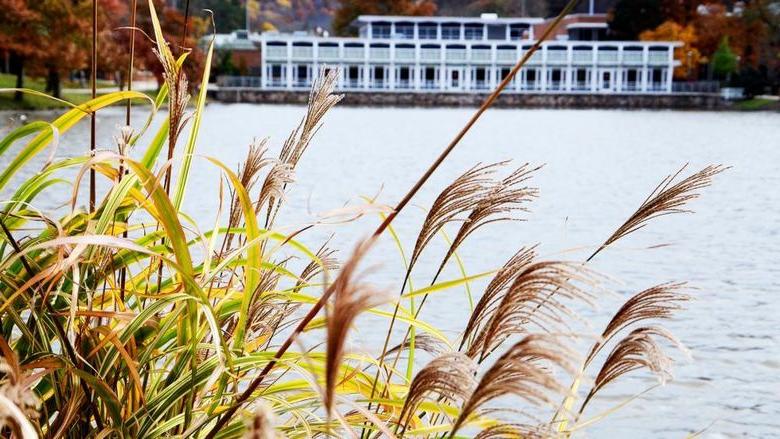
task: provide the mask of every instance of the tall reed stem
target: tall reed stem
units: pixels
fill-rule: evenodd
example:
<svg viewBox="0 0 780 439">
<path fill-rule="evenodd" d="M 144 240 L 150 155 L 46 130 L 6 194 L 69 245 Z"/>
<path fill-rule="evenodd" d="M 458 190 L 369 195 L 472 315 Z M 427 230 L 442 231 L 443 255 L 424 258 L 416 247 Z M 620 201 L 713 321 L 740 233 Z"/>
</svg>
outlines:
<svg viewBox="0 0 780 439">
<path fill-rule="evenodd" d="M 92 100 L 96 98 L 97 55 L 97 0 L 92 0 L 92 36 L 91 59 L 91 72 L 90 76 L 91 88 L 91 94 Z M 96 173 L 94 168 L 90 168 L 90 176 L 89 211 L 94 213 L 96 200 Z M 96 147 L 96 115 L 93 110 L 90 117 L 90 154 L 94 154 Z"/>
<path fill-rule="evenodd" d="M 501 93 L 513 79 L 522 67 L 539 48 L 542 44 L 558 26 L 561 20 L 575 7 L 579 0 L 571 0 L 546 30 L 543 34 L 515 65 L 509 74 L 504 78 L 442 152 L 399 202 L 393 210 L 377 228 L 366 243 L 366 251 L 372 247 L 381 235 L 444 161 Z M 238 398 L 234 404 L 219 417 L 216 424 L 207 435 L 205 439 L 213 439 L 244 403 L 248 400 L 292 344 L 324 306 L 334 292 L 334 286 L 339 284 L 340 273 L 336 280 L 327 287 L 323 294 L 299 323 L 292 333 L 279 348 L 271 361 L 267 364 L 256 378 L 250 382 L 246 389 Z"/>
</svg>

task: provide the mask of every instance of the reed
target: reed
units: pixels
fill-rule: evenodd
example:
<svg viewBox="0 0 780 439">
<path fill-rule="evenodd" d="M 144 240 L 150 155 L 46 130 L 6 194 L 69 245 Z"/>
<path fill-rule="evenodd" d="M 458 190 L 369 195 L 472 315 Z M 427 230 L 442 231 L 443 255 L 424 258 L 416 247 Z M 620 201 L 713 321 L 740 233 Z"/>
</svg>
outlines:
<svg viewBox="0 0 780 439">
<path fill-rule="evenodd" d="M 531 182 L 538 167 L 527 164 L 508 170 L 509 162 L 475 166 L 454 179 L 430 205 L 411 248 L 409 262 L 398 271 L 396 297 L 376 293 L 384 288 L 370 285 L 365 256 L 379 240 L 397 240 L 391 224 L 496 97 L 498 89 L 377 228 L 340 262 L 327 242 L 309 246 L 306 232 L 321 225 L 312 223 L 294 230 L 276 223 L 299 165 L 330 111 L 342 99 L 335 91 L 336 71 L 319 77 L 314 86 L 304 116 L 273 157 L 271 139 L 254 140 L 237 170 L 213 157 L 194 157 L 211 63 L 207 61 L 198 98 L 191 100 L 182 67 L 187 55 L 175 59 L 154 17 L 156 50 L 167 79 L 155 100 L 133 90 L 109 93 L 72 109 L 50 123 L 33 123 L 14 129 L 0 143 L 0 155 L 17 151 L 0 174 L 0 189 L 21 178 L 19 172 L 77 124 L 109 105 L 126 105 L 128 122 L 132 100 L 149 100 L 152 105 L 145 123 L 117 130 L 115 150 L 47 162 L 42 171 L 19 183 L 0 207 L 0 437 L 357 437 L 528 437 L 573 436 L 604 415 L 583 419 L 591 403 L 627 374 L 646 373 L 668 382 L 675 357 L 665 351 L 680 344 L 661 324 L 683 309 L 691 291 L 684 282 L 664 282 L 637 293 L 620 308 L 602 332 L 591 334 L 578 327 L 580 310 L 599 302 L 603 278 L 580 261 L 540 260 L 534 244 L 521 248 L 500 268 L 471 276 L 465 268 L 472 255 L 460 254 L 464 242 L 498 222 L 521 220 L 539 193 Z M 659 217 L 684 211 L 724 167 L 712 166 L 684 177 L 685 168 L 667 177 L 616 231 L 599 245 L 589 260 Z M 447 300 L 448 292 L 490 277 L 457 337 L 447 336 L 421 318 L 420 310 L 426 302 Z M 218 221 L 206 225 L 192 219 L 182 206 L 193 159 L 219 169 L 224 187 L 212 202 Z M 349 339 L 364 313 L 387 319 L 385 345 L 373 352 L 353 351 Z M 67 183 L 72 186 L 72 203 L 56 218 L 36 209 L 40 195 Z M 91 187 L 86 208 L 80 207 L 79 179 L 92 173 L 110 183 L 103 194 Z M 410 288 L 409 279 L 423 261 L 437 270 L 423 289 Z M 430 261 L 429 243 L 452 233 L 444 256 Z M 459 278 L 440 280 L 455 262 L 463 272 Z M 74 181 L 64 182 L 61 174 L 75 169 Z M 578 352 L 584 340 L 592 341 L 584 352 Z"/>
</svg>

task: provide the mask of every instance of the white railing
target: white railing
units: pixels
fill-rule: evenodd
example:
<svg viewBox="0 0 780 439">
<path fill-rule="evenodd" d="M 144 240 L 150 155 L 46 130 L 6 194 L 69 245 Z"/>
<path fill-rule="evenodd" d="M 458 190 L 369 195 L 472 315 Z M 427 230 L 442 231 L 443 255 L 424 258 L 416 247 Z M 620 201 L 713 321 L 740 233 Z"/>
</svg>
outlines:
<svg viewBox="0 0 780 439">
<path fill-rule="evenodd" d="M 498 49 L 497 52 L 496 58 L 498 62 L 516 62 L 518 58 L 517 50 L 505 49 Z"/>
<path fill-rule="evenodd" d="M 399 61 L 414 61 L 415 57 L 415 48 L 395 48 L 395 59 Z"/>
<path fill-rule="evenodd" d="M 461 62 L 467 60 L 467 53 L 465 49 L 451 49 L 447 48 L 446 51 L 446 60 L 452 62 Z"/>
<path fill-rule="evenodd" d="M 293 59 L 310 59 L 314 57 L 314 50 L 310 47 L 299 47 L 293 46 Z"/>
<path fill-rule="evenodd" d="M 271 59 L 278 60 L 276 59 L 287 60 L 287 46 L 266 46 L 266 55 L 265 55 L 267 59 Z"/>
<path fill-rule="evenodd" d="M 666 52 L 650 51 L 648 58 L 648 63 L 652 65 L 662 65 L 668 63 L 668 53 Z"/>
<path fill-rule="evenodd" d="M 623 51 L 623 63 L 630 65 L 641 65 L 643 62 L 643 52 L 639 51 Z"/>
<path fill-rule="evenodd" d="M 554 64 L 565 64 L 567 61 L 567 51 L 563 50 L 547 50 L 547 63 Z"/>
<path fill-rule="evenodd" d="M 432 48 L 422 48 L 420 51 L 420 59 L 424 61 L 439 61 L 441 58 L 441 50 Z"/>
<path fill-rule="evenodd" d="M 390 60 L 390 49 L 383 47 L 370 47 L 370 58 L 373 60 Z"/>
<path fill-rule="evenodd" d="M 313 58 L 313 47 L 298 47 L 294 46 L 292 55 L 293 59 L 309 59 Z"/>
<path fill-rule="evenodd" d="M 318 49 L 318 55 L 320 59 L 333 60 L 339 60 L 339 48 L 335 47 L 325 46 L 327 47 L 320 46 Z"/>
<path fill-rule="evenodd" d="M 472 49 L 471 54 L 471 61 L 476 62 L 491 62 L 491 53 L 490 49 Z"/>
<path fill-rule="evenodd" d="M 598 51 L 598 64 L 613 64 L 618 62 L 618 51 Z"/>
<path fill-rule="evenodd" d="M 360 60 L 364 59 L 365 55 L 364 48 L 360 47 L 344 47 L 344 58 L 351 60 Z"/>
<path fill-rule="evenodd" d="M 578 64 L 593 64 L 593 55 L 592 51 L 588 50 L 574 50 L 572 59 L 573 63 Z"/>
</svg>

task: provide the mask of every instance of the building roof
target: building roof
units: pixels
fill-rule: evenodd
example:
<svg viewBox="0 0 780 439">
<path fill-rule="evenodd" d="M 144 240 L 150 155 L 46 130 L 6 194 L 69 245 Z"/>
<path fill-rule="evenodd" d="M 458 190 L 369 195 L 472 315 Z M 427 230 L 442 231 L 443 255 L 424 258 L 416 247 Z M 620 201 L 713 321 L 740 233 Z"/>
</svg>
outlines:
<svg viewBox="0 0 780 439">
<path fill-rule="evenodd" d="M 539 17 L 499 17 L 495 14 L 483 14 L 479 17 L 457 17 L 435 16 L 403 16 L 381 15 L 361 15 L 354 22 L 359 23 L 388 22 L 414 22 L 419 23 L 423 22 L 444 23 L 453 22 L 464 23 L 487 24 L 535 24 L 542 23 L 546 19 Z"/>
</svg>

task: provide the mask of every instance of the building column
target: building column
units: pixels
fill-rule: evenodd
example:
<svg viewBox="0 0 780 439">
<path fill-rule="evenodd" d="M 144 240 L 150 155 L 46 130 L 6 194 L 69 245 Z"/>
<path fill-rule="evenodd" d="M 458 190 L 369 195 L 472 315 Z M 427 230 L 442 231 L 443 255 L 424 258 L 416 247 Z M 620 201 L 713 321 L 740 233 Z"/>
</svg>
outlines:
<svg viewBox="0 0 780 439">
<path fill-rule="evenodd" d="M 648 91 L 649 57 L 649 48 L 646 44 L 643 48 L 643 60 L 641 72 L 641 81 L 640 88 L 641 92 L 645 93 Z"/>
<path fill-rule="evenodd" d="M 267 86 L 267 77 L 269 76 L 267 70 L 266 57 L 267 53 L 267 48 L 265 40 L 261 41 L 260 51 L 261 57 L 261 72 L 260 70 L 261 77 L 260 81 L 261 89 L 265 89 Z"/>
<path fill-rule="evenodd" d="M 292 50 L 293 46 L 292 45 L 292 41 L 288 41 L 286 46 L 287 54 L 287 66 L 285 74 L 286 80 L 286 89 L 293 89 L 293 77 Z"/>
<path fill-rule="evenodd" d="M 674 45 L 668 45 L 668 62 L 666 88 L 666 93 L 672 93 L 673 89 L 674 64 Z"/>
</svg>

